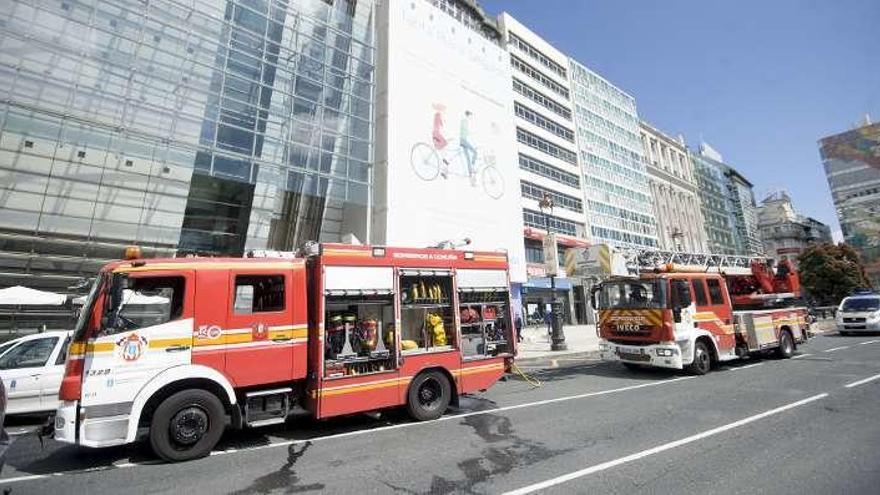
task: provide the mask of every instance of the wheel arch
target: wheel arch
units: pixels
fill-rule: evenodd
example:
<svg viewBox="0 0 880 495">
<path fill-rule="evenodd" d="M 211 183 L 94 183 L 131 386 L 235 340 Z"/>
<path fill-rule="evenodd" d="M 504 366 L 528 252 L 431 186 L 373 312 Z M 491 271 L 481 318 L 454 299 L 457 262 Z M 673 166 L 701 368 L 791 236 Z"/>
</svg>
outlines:
<svg viewBox="0 0 880 495">
<path fill-rule="evenodd" d="M 701 329 L 696 331 L 690 344 L 686 363 L 693 363 L 695 350 L 697 342 L 704 342 L 707 346 L 713 363 L 718 363 L 719 357 L 717 346 L 713 334 L 705 330 Z"/>
<path fill-rule="evenodd" d="M 138 429 L 145 421 L 150 413 L 166 398 L 181 390 L 196 388 L 206 390 L 217 396 L 223 404 L 227 412 L 231 412 L 236 402 L 234 389 L 229 381 L 225 376 L 215 369 L 199 365 L 184 365 L 168 369 L 160 373 L 144 386 L 134 400 L 130 414 L 126 442 L 133 442 L 136 438 Z"/>
<path fill-rule="evenodd" d="M 787 332 L 792 342 L 793 349 L 797 349 L 797 341 L 795 338 L 794 332 L 790 325 L 784 324 L 779 327 L 779 333 L 778 337 L 781 341 L 782 332 Z"/>
<path fill-rule="evenodd" d="M 458 392 L 459 388 L 458 384 L 453 375 L 448 369 L 442 366 L 433 366 L 421 370 L 416 376 L 432 371 L 436 371 L 439 372 L 445 376 L 450 384 L 451 390 L 450 404 L 457 406 L 459 405 L 459 394 Z"/>
</svg>

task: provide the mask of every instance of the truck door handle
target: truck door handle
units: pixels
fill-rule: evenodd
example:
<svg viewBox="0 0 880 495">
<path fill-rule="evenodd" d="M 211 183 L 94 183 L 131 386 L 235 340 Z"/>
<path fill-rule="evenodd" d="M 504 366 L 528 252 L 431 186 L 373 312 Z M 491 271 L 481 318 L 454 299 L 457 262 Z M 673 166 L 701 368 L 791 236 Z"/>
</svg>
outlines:
<svg viewBox="0 0 880 495">
<path fill-rule="evenodd" d="M 182 345 L 178 345 L 180 346 L 174 346 L 166 348 L 165 351 L 170 353 L 172 352 L 176 352 L 185 351 L 190 349 L 190 346 Z"/>
<path fill-rule="evenodd" d="M 291 337 L 277 337 L 272 339 L 273 342 L 277 342 L 281 343 L 286 342 L 293 340 Z"/>
</svg>

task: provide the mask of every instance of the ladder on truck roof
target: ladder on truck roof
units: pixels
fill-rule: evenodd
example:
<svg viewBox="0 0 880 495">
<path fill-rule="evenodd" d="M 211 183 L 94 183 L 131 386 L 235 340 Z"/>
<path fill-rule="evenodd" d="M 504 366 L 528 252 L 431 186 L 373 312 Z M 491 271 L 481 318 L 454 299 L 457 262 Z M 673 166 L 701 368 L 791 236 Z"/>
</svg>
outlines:
<svg viewBox="0 0 880 495">
<path fill-rule="evenodd" d="M 716 271 L 734 275 L 742 275 L 751 274 L 751 266 L 754 261 L 766 263 L 769 258 L 758 256 L 746 256 L 719 254 L 692 253 L 651 249 L 631 249 L 622 251 L 630 269 L 634 271 L 647 271 L 655 269 L 665 269 L 671 264 L 675 270 L 688 271 Z"/>
</svg>

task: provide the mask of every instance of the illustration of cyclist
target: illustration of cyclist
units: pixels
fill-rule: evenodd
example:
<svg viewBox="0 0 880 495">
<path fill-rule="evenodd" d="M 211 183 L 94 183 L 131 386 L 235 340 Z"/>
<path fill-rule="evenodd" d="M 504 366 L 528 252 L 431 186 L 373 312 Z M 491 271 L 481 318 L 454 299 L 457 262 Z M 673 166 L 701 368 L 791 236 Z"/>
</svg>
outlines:
<svg viewBox="0 0 880 495">
<path fill-rule="evenodd" d="M 444 137 L 443 132 L 444 123 L 443 120 L 443 113 L 446 109 L 445 105 L 438 103 L 434 103 L 432 106 L 435 112 L 433 122 L 432 138 L 435 149 L 440 150 L 444 149 L 448 143 L 448 140 Z"/>
<path fill-rule="evenodd" d="M 466 110 L 460 122 L 460 133 L 459 137 L 460 145 L 465 156 L 467 164 L 470 181 L 472 186 L 477 186 L 475 163 L 477 159 L 477 152 L 476 148 L 471 142 L 471 134 L 470 129 L 471 125 L 472 111 Z"/>
</svg>

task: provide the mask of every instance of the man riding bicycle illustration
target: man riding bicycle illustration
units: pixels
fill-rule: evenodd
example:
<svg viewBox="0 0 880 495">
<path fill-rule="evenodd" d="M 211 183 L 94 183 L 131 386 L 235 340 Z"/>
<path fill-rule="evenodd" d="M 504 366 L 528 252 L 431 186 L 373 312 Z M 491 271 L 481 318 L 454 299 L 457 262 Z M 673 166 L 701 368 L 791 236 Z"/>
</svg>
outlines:
<svg viewBox="0 0 880 495">
<path fill-rule="evenodd" d="M 450 141 L 444 131 L 446 106 L 441 103 L 434 103 L 432 107 L 434 111 L 431 139 L 431 143 L 416 143 L 411 150 L 411 164 L 416 175 L 423 180 L 430 181 L 440 176 L 447 180 L 451 175 L 462 176 L 466 174 L 472 187 L 476 187 L 479 179 L 486 194 L 497 200 L 503 195 L 504 189 L 503 178 L 494 165 L 494 156 L 486 153 L 480 153 L 473 140 L 472 126 L 473 112 L 466 110 L 461 118 L 459 128 L 458 147 L 449 147 Z"/>
</svg>

